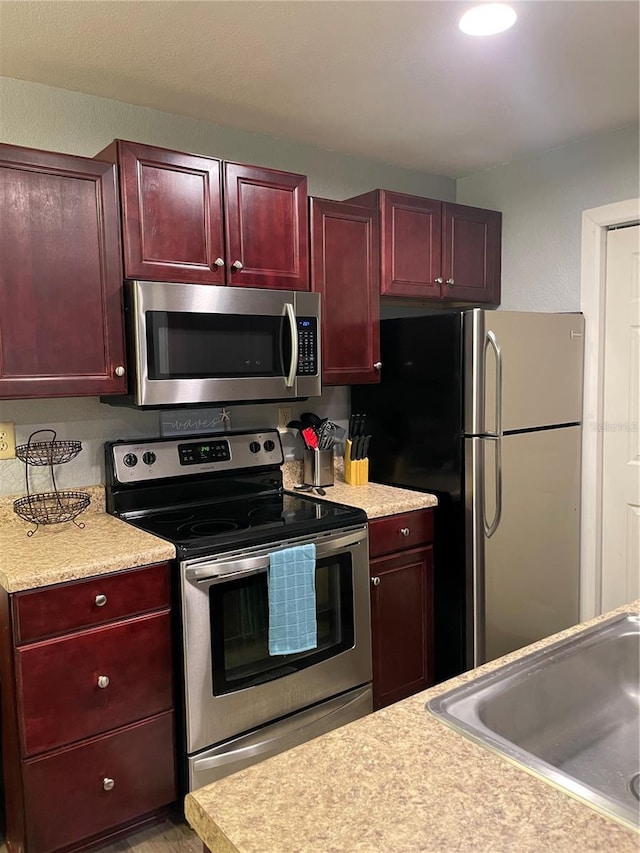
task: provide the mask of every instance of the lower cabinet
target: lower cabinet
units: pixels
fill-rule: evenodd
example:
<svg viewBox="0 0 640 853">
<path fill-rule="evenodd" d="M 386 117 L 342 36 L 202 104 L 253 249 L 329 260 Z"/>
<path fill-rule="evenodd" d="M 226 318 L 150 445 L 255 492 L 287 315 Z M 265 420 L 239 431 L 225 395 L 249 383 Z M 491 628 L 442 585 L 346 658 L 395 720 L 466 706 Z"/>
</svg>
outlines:
<svg viewBox="0 0 640 853">
<path fill-rule="evenodd" d="M 433 684 L 433 510 L 427 509 L 371 520 L 369 525 L 370 537 L 370 556 L 374 709 L 378 709 L 411 695 Z"/>
<path fill-rule="evenodd" d="M 0 677 L 2 685 L 2 727 L 6 809 L 6 841 L 10 853 L 50 853 L 74 850 L 113 838 L 157 818 L 163 809 L 177 799 L 175 754 L 169 564 L 164 563 L 29 591 L 0 595 Z"/>
</svg>

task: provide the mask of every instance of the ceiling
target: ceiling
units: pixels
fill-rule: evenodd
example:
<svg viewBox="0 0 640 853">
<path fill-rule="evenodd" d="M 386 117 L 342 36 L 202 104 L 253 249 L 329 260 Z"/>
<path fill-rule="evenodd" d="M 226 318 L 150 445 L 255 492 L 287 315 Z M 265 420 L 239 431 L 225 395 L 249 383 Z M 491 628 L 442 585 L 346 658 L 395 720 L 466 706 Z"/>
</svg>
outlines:
<svg viewBox="0 0 640 853">
<path fill-rule="evenodd" d="M 514 29 L 495 36 L 476 40 L 459 32 L 456 19 L 471 4 L 447 1 L 364 0 L 216 1 L 169 0 L 138 2 L 0 0 L 0 74 L 135 104 L 251 131 L 296 140 L 324 148 L 451 177 L 462 176 L 639 121 L 639 2 L 632 0 L 530 0 L 512 3 L 519 16 Z"/>
</svg>

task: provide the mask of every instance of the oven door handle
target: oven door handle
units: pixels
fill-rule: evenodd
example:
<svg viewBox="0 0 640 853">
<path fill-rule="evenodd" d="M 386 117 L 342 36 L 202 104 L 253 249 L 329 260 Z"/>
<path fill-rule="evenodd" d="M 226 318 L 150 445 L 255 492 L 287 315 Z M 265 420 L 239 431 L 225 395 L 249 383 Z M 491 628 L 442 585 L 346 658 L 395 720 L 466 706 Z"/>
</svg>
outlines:
<svg viewBox="0 0 640 853">
<path fill-rule="evenodd" d="M 282 549 L 277 547 L 252 555 L 239 555 L 233 559 L 221 562 L 210 562 L 185 568 L 185 577 L 186 581 L 197 581 L 210 580 L 215 583 L 241 576 L 247 576 L 259 573 L 268 569 L 270 562 L 270 554 Z M 368 542 L 366 529 L 361 529 L 332 539 L 328 542 L 316 542 L 316 559 L 320 559 L 349 550 L 359 544 Z"/>
<path fill-rule="evenodd" d="M 217 564 L 212 570 L 212 567 L 189 570 L 186 573 L 186 580 L 195 580 L 199 582 L 209 581 L 212 583 L 224 582 L 239 577 L 246 577 L 266 571 L 269 566 L 269 558 L 263 557 L 259 558 L 234 560 L 233 562 Z"/>
</svg>

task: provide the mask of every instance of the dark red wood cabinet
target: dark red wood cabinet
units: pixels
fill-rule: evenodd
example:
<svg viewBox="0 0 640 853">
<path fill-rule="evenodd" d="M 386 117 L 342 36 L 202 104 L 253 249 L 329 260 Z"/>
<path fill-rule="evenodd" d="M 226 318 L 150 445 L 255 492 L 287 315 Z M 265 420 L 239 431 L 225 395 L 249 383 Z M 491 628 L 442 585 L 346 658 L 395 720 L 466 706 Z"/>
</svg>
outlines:
<svg viewBox="0 0 640 853">
<path fill-rule="evenodd" d="M 433 510 L 427 509 L 371 520 L 369 524 L 370 538 L 371 609 L 372 617 L 373 701 L 376 710 L 425 689 L 434 683 L 433 630 Z"/>
<path fill-rule="evenodd" d="M 381 279 L 380 295 L 386 296 L 478 304 L 499 304 L 500 297 L 502 213 L 498 212 L 383 190 L 375 190 L 348 201 L 376 208 L 380 213 Z"/>
<path fill-rule="evenodd" d="M 96 157 L 119 164 L 125 277 L 135 279 L 213 284 L 289 290 L 308 290 L 307 211 L 307 181 L 305 176 L 261 167 L 239 164 L 122 140 L 116 140 Z"/>
<path fill-rule="evenodd" d="M 379 248 L 377 211 L 356 205 L 316 198 L 310 198 L 310 213 L 311 290 L 322 295 L 322 385 L 347 385 L 379 382 L 380 376 L 379 297 Z"/>
<path fill-rule="evenodd" d="M 177 797 L 176 780 L 169 565 L 165 563 L 35 590 L 0 595 L 0 679 L 2 683 L 2 728 L 6 810 L 6 839 L 9 853 L 49 853 L 72 850 L 110 839 L 157 819 Z"/>
<path fill-rule="evenodd" d="M 0 398 L 52 397 L 120 394 L 126 391 L 122 303 L 122 276 L 116 172 L 112 165 L 85 158 L 0 144 Z"/>
</svg>

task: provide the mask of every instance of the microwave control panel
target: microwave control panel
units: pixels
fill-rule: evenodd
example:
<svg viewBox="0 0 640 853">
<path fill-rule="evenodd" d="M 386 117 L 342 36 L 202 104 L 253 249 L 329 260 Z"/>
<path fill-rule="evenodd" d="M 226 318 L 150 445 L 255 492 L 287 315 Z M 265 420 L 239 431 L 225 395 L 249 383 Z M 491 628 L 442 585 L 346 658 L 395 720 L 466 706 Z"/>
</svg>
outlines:
<svg viewBox="0 0 640 853">
<path fill-rule="evenodd" d="M 298 360 L 297 375 L 317 375 L 318 360 L 317 357 L 318 347 L 317 317 L 298 317 L 297 322 L 298 344 Z"/>
</svg>

